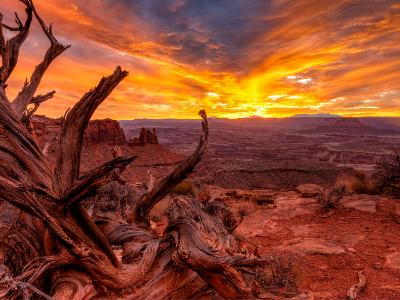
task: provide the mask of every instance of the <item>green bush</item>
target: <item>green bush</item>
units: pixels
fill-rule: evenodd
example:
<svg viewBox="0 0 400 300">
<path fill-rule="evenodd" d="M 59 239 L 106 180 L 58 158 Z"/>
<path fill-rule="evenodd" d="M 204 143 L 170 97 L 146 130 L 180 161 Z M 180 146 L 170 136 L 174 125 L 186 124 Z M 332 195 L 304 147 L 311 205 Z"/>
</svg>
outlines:
<svg viewBox="0 0 400 300">
<path fill-rule="evenodd" d="M 195 194 L 195 190 L 194 186 L 191 182 L 185 181 L 184 181 L 180 183 L 171 191 L 172 194 L 179 195 L 189 195 L 194 196 Z"/>
</svg>

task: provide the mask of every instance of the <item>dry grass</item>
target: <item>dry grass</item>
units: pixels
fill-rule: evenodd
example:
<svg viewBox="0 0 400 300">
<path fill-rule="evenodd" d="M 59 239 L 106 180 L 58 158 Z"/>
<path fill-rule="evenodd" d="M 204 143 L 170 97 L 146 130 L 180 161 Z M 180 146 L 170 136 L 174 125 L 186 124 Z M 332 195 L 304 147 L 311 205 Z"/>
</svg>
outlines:
<svg viewBox="0 0 400 300">
<path fill-rule="evenodd" d="M 374 175 L 374 179 L 376 183 L 377 188 L 379 192 L 391 197 L 400 198 L 400 145 L 392 149 L 392 154 L 387 156 L 379 162 L 376 168 Z"/>
<path fill-rule="evenodd" d="M 184 181 L 180 183 L 171 191 L 171 194 L 178 195 L 188 195 L 195 196 L 195 189 L 194 185 L 190 182 L 186 181 Z"/>
<path fill-rule="evenodd" d="M 294 265 L 295 257 L 292 253 L 284 251 L 275 251 L 266 256 L 270 259 L 264 268 L 258 270 L 257 275 L 257 280 L 261 286 L 267 293 L 271 293 L 277 295 L 289 297 L 294 296 L 298 294 L 298 290 L 296 282 L 296 274 L 294 269 Z"/>
<path fill-rule="evenodd" d="M 353 174 L 342 174 L 337 178 L 335 186 L 340 187 L 344 187 L 346 194 L 379 194 L 375 183 L 367 177 L 362 171 L 357 171 Z"/>
<path fill-rule="evenodd" d="M 235 207 L 237 207 L 237 211 L 239 215 L 243 217 L 244 216 L 250 215 L 252 213 L 257 210 L 257 204 L 254 202 L 252 201 L 240 200 L 236 202 L 235 203 Z"/>
<path fill-rule="evenodd" d="M 346 193 L 346 188 L 343 186 L 337 185 L 331 188 L 321 188 L 321 189 L 318 196 L 318 201 L 320 206 L 320 210 L 325 213 L 329 211 L 329 210 L 337 207 L 340 201 Z"/>
</svg>

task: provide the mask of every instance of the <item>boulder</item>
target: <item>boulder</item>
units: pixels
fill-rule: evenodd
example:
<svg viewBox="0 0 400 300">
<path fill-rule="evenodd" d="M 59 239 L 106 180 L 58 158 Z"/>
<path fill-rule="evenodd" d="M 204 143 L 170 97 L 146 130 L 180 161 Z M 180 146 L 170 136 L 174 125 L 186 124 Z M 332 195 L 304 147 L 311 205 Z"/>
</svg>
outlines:
<svg viewBox="0 0 400 300">
<path fill-rule="evenodd" d="M 320 185 L 308 183 L 310 184 L 302 184 L 296 187 L 295 190 L 298 193 L 303 197 L 306 198 L 314 197 L 318 195 L 320 193 L 321 189 Z"/>
</svg>

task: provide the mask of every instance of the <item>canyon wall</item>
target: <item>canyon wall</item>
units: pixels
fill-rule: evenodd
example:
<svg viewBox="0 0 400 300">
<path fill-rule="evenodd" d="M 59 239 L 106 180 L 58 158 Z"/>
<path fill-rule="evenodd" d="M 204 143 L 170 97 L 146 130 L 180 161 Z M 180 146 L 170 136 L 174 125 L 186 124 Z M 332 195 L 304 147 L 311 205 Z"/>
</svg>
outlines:
<svg viewBox="0 0 400 300">
<path fill-rule="evenodd" d="M 123 145 L 128 144 L 132 146 L 142 146 L 148 144 L 158 144 L 158 140 L 156 132 L 154 128 L 151 130 L 144 128 L 142 128 L 138 137 L 132 139 L 128 142 L 122 129 L 118 121 L 110 119 L 104 119 L 102 120 L 96 120 L 90 121 L 85 133 L 84 140 L 84 144 L 88 146 L 101 144 L 118 145 Z M 35 115 L 32 119 L 30 129 L 37 140 L 42 147 L 48 144 L 52 145 L 56 144 L 61 133 L 61 119 L 54 119 L 39 115 Z"/>
</svg>

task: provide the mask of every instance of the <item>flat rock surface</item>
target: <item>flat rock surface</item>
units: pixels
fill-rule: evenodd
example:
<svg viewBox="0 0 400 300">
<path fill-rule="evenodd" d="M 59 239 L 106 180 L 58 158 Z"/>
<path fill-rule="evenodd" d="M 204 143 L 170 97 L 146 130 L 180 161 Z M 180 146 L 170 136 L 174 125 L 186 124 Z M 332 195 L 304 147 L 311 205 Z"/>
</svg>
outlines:
<svg viewBox="0 0 400 300">
<path fill-rule="evenodd" d="M 385 266 L 393 269 L 397 269 L 400 270 L 400 252 L 395 252 L 386 256 Z"/>
<path fill-rule="evenodd" d="M 337 254 L 341 254 L 345 253 L 345 249 L 337 244 L 320 239 L 306 238 L 306 239 L 290 241 L 287 245 L 280 247 L 280 249 L 302 254 L 321 254 L 328 255 Z"/>
<path fill-rule="evenodd" d="M 379 198 L 378 196 L 364 195 L 351 195 L 353 196 L 342 197 L 344 198 L 340 200 L 340 204 L 347 208 L 352 208 L 359 211 L 375 213 L 376 211 L 376 205 L 377 201 Z"/>
<path fill-rule="evenodd" d="M 311 214 L 315 213 L 319 208 L 317 199 L 299 197 L 296 193 L 287 193 L 276 196 L 275 201 L 276 209 L 274 213 L 275 216 L 285 218 L 290 218 L 296 216 Z"/>
<path fill-rule="evenodd" d="M 365 235 L 361 234 L 347 233 L 343 235 L 343 236 L 341 239 L 342 244 L 348 247 L 352 247 L 354 246 L 365 238 Z"/>
<path fill-rule="evenodd" d="M 264 256 L 280 252 L 282 256 L 293 255 L 298 287 L 300 291 L 311 291 L 315 300 L 345 299 L 348 289 L 358 281 L 357 272 L 362 270 L 367 279 L 367 288 L 362 291 L 358 298 L 359 300 L 380 299 L 400 299 L 400 224 L 396 222 L 396 209 L 400 201 L 377 196 L 359 195 L 344 198 L 341 205 L 326 214 L 321 213 L 316 199 L 310 198 L 304 198 L 296 192 L 277 193 L 275 200 L 275 205 L 270 207 L 256 205 L 244 219 L 237 229 L 241 236 L 249 240 L 249 245 L 257 247 L 259 255 Z M 236 209 L 241 206 L 243 202 L 229 200 L 229 205 Z"/>
<path fill-rule="evenodd" d="M 299 193 L 302 197 L 306 198 L 309 197 L 313 197 L 317 196 L 320 192 L 321 191 L 321 187 L 319 185 L 308 183 L 310 184 L 304 184 L 298 185 L 295 189 L 295 191 Z"/>
</svg>

